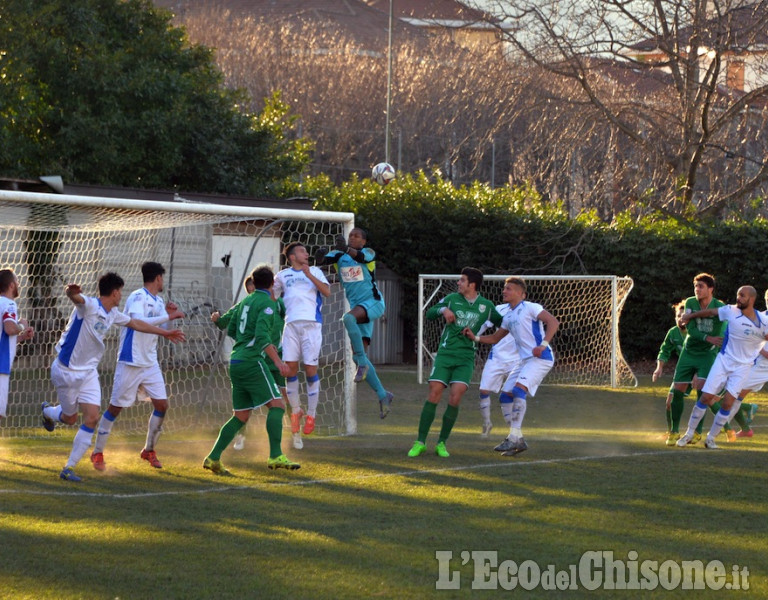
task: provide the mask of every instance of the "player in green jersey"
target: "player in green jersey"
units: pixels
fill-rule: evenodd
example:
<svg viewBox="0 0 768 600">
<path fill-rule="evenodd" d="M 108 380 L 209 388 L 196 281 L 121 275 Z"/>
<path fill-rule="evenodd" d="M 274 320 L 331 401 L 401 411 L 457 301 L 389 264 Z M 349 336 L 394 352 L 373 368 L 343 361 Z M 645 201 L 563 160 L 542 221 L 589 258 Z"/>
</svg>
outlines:
<svg viewBox="0 0 768 600">
<path fill-rule="evenodd" d="M 428 433 L 435 418 L 437 405 L 440 401 L 444 390 L 450 388 L 448 405 L 443 416 L 442 425 L 435 451 L 438 456 L 445 458 L 449 456 L 445 444 L 456 421 L 462 396 L 468 388 L 473 372 L 476 345 L 461 332 L 467 327 L 476 334 L 488 320 L 497 327 L 501 325 L 502 317 L 496 310 L 494 304 L 478 294 L 483 281 L 483 273 L 474 268 L 464 267 L 458 283 L 458 293 L 449 294 L 426 312 L 426 319 L 434 320 L 442 316 L 446 323 L 441 336 L 432 371 L 429 378 L 429 396 L 423 407 L 418 428 L 418 438 L 408 453 L 408 457 L 417 457 L 425 452 Z"/>
<path fill-rule="evenodd" d="M 655 383 L 662 374 L 664 366 L 673 355 L 681 356 L 687 332 L 686 326 L 682 323 L 681 318 L 685 311 L 685 301 L 681 301 L 671 306 L 675 312 L 675 319 L 676 325 L 669 329 L 657 355 L 657 365 L 651 377 Z M 674 446 L 679 436 L 679 426 L 683 409 L 683 405 L 675 405 L 674 415 L 672 409 L 672 404 L 675 388 L 673 382 L 670 386 L 666 402 L 666 411 L 667 430 L 666 445 Z M 691 386 L 687 387 L 685 394 L 690 390 Z"/>
<path fill-rule="evenodd" d="M 715 316 L 704 318 L 697 318 L 687 323 L 687 335 L 674 373 L 673 384 L 674 390 L 670 408 L 673 427 L 670 432 L 678 436 L 678 429 L 674 429 L 675 419 L 679 429 L 679 422 L 684 406 L 684 396 L 689 385 L 693 386 L 699 399 L 702 394 L 701 390 L 722 343 L 726 324 Z M 714 298 L 715 277 L 707 273 L 699 273 L 694 278 L 694 296 L 685 299 L 685 313 L 708 309 L 715 309 L 725 305 L 722 301 Z M 703 418 L 699 423 L 691 443 L 697 443 L 701 438 Z M 735 435 L 729 427 L 725 430 L 729 441 L 735 440 Z M 711 411 L 716 415 L 721 406 L 717 402 L 710 406 Z"/>
<path fill-rule="evenodd" d="M 228 335 L 235 340 L 230 359 L 230 375 L 232 386 L 233 415 L 222 427 L 211 451 L 204 461 L 203 467 L 219 475 L 226 475 L 230 473 L 221 463 L 221 455 L 250 417 L 252 410 L 264 405 L 268 406 L 266 425 L 270 449 L 268 468 L 298 469 L 300 465 L 289 460 L 282 452 L 282 424 L 285 406 L 282 396 L 270 372 L 267 357 L 273 361 L 282 376 L 288 374 L 288 368 L 279 356 L 277 347 L 273 342 L 279 316 L 276 304 L 271 295 L 275 275 L 269 267 L 263 266 L 253 271 L 251 276 L 256 290 L 222 315 L 215 311 L 212 315 L 212 321 L 222 329 L 226 326 Z"/>
</svg>

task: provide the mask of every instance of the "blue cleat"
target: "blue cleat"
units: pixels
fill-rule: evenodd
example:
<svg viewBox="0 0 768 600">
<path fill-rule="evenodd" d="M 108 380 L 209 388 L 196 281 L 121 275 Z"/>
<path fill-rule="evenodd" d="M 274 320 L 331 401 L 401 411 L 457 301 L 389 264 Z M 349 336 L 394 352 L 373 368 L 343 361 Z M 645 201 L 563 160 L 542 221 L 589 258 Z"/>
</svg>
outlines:
<svg viewBox="0 0 768 600">
<path fill-rule="evenodd" d="M 71 467 L 65 467 L 60 474 L 60 479 L 73 482 L 81 482 L 82 478 L 76 475 Z"/>
<path fill-rule="evenodd" d="M 46 416 L 44 412 L 43 412 L 41 420 L 42 424 L 46 431 L 53 432 L 55 428 L 55 424 L 54 420 Z M 52 406 L 47 402 L 42 402 L 41 409 L 42 411 L 46 408 Z"/>
<path fill-rule="evenodd" d="M 393 393 L 387 391 L 385 397 L 379 401 L 380 409 L 380 418 L 385 419 L 391 410 L 391 404 L 394 396 Z"/>
</svg>

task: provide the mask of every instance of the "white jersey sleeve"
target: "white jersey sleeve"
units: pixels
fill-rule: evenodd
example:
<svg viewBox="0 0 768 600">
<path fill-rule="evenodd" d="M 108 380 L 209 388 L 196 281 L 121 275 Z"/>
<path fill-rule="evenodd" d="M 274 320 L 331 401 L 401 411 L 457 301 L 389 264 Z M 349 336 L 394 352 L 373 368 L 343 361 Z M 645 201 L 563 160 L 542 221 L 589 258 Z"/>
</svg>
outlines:
<svg viewBox="0 0 768 600">
<path fill-rule="evenodd" d="M 538 319 L 538 315 L 544 310 L 542 305 L 526 301 L 522 301 L 505 315 L 501 327 L 508 330 L 515 340 L 520 357 L 524 360 L 533 356 L 533 349 L 541 344 L 544 338 L 545 331 L 543 322 Z M 541 358 L 547 360 L 554 360 L 554 355 L 550 346 L 542 354 Z"/>
<path fill-rule="evenodd" d="M 1 319 L 0 328 L 0 374 L 9 375 L 15 357 L 17 344 L 17 335 L 10 335 L 6 334 L 4 327 L 5 322 L 10 321 L 18 325 L 17 306 L 14 300 L 0 295 L 0 315 Z"/>
<path fill-rule="evenodd" d="M 104 339 L 111 324 L 124 325 L 130 321 L 129 317 L 121 313 L 116 307 L 107 312 L 98 298 L 83 296 L 85 303 L 76 305 L 71 315 L 64 332 L 56 346 L 57 358 L 65 366 L 74 370 L 87 370 L 96 368 L 103 355 L 105 348 Z"/>
<path fill-rule="evenodd" d="M 765 341 L 765 337 L 768 333 L 768 313 L 755 310 L 756 318 L 754 322 L 746 316 L 735 305 L 725 305 L 718 309 L 719 319 L 728 323 L 720 353 L 739 363 L 753 363 L 757 357 Z"/>
<path fill-rule="evenodd" d="M 158 335 L 139 332 L 129 328 L 125 328 L 121 331 L 118 358 L 118 362 L 140 367 L 149 367 L 157 364 L 157 351 Z M 147 289 L 143 288 L 132 292 L 126 302 L 124 313 L 131 319 L 147 320 L 163 316 L 167 314 L 163 297 L 152 295 Z"/>
<path fill-rule="evenodd" d="M 277 298 L 277 290 L 281 291 L 286 310 L 285 322 L 304 321 L 322 322 L 322 314 L 323 296 L 313 282 L 300 270 L 289 268 L 281 271 L 276 275 L 273 289 Z M 311 274 L 323 283 L 328 284 L 327 278 L 320 268 L 313 266 L 310 269 Z"/>
</svg>

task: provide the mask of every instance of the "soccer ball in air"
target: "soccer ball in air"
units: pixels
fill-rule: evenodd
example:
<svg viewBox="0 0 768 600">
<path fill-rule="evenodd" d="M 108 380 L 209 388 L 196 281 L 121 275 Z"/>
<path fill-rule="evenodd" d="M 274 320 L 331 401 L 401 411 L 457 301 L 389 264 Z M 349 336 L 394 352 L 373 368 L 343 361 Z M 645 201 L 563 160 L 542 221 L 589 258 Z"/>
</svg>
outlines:
<svg viewBox="0 0 768 600">
<path fill-rule="evenodd" d="M 383 162 L 373 166 L 371 178 L 381 185 L 387 185 L 396 175 L 394 167 L 388 163 Z"/>
</svg>

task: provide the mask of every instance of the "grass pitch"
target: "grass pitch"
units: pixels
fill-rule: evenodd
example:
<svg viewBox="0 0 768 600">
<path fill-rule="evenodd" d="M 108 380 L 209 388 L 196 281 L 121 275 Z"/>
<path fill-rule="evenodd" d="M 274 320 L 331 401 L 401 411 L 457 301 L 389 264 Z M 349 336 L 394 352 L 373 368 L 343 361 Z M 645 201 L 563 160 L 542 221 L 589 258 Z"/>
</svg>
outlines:
<svg viewBox="0 0 768 600">
<path fill-rule="evenodd" d="M 266 435 L 262 425 L 250 424 L 244 451 L 226 450 L 222 461 L 236 476 L 218 478 L 200 467 L 217 431 L 196 431 L 161 437 L 157 450 L 165 468 L 157 471 L 138 458 L 144 439 L 114 436 L 106 450 L 107 472 L 97 473 L 85 456 L 76 471 L 87 479 L 77 485 L 57 479 L 69 452 L 72 435 L 46 440 L 0 440 L 0 597 L 18 599 L 199 599 L 287 598 L 291 599 L 524 597 L 529 598 L 768 597 L 768 474 L 768 429 L 761 427 L 768 416 L 766 396 L 753 395 L 762 408 L 755 419 L 756 437 L 728 445 L 721 436 L 721 451 L 664 447 L 664 384 L 622 391 L 544 386 L 528 405 L 524 433 L 531 449 L 515 458 L 503 458 L 491 450 L 507 433 L 496 403 L 492 409 L 495 427 L 489 439 L 481 439 L 476 387 L 466 393 L 448 448 L 453 456 L 443 460 L 432 453 L 445 404 L 443 400 L 424 455 L 414 460 L 405 456 L 415 437 L 427 386 L 416 385 L 414 372 L 382 371 L 382 380 L 396 395 L 392 413 L 385 421 L 378 420 L 378 406 L 366 385 L 361 387 L 358 407 L 359 435 L 348 437 L 308 437 L 301 452 L 293 449 L 286 431 L 283 449 L 303 466 L 295 472 L 268 471 Z M 670 590 L 586 589 L 580 580 L 553 591 L 544 585 L 510 591 L 509 562 L 573 574 L 589 551 L 610 552 L 631 571 L 631 561 L 721 561 L 726 569 L 723 589 L 684 590 L 681 584 Z M 732 579 L 732 565 L 749 568 L 748 589 L 725 591 Z M 495 552 L 502 568 L 491 567 L 484 575 L 477 552 Z"/>
</svg>

